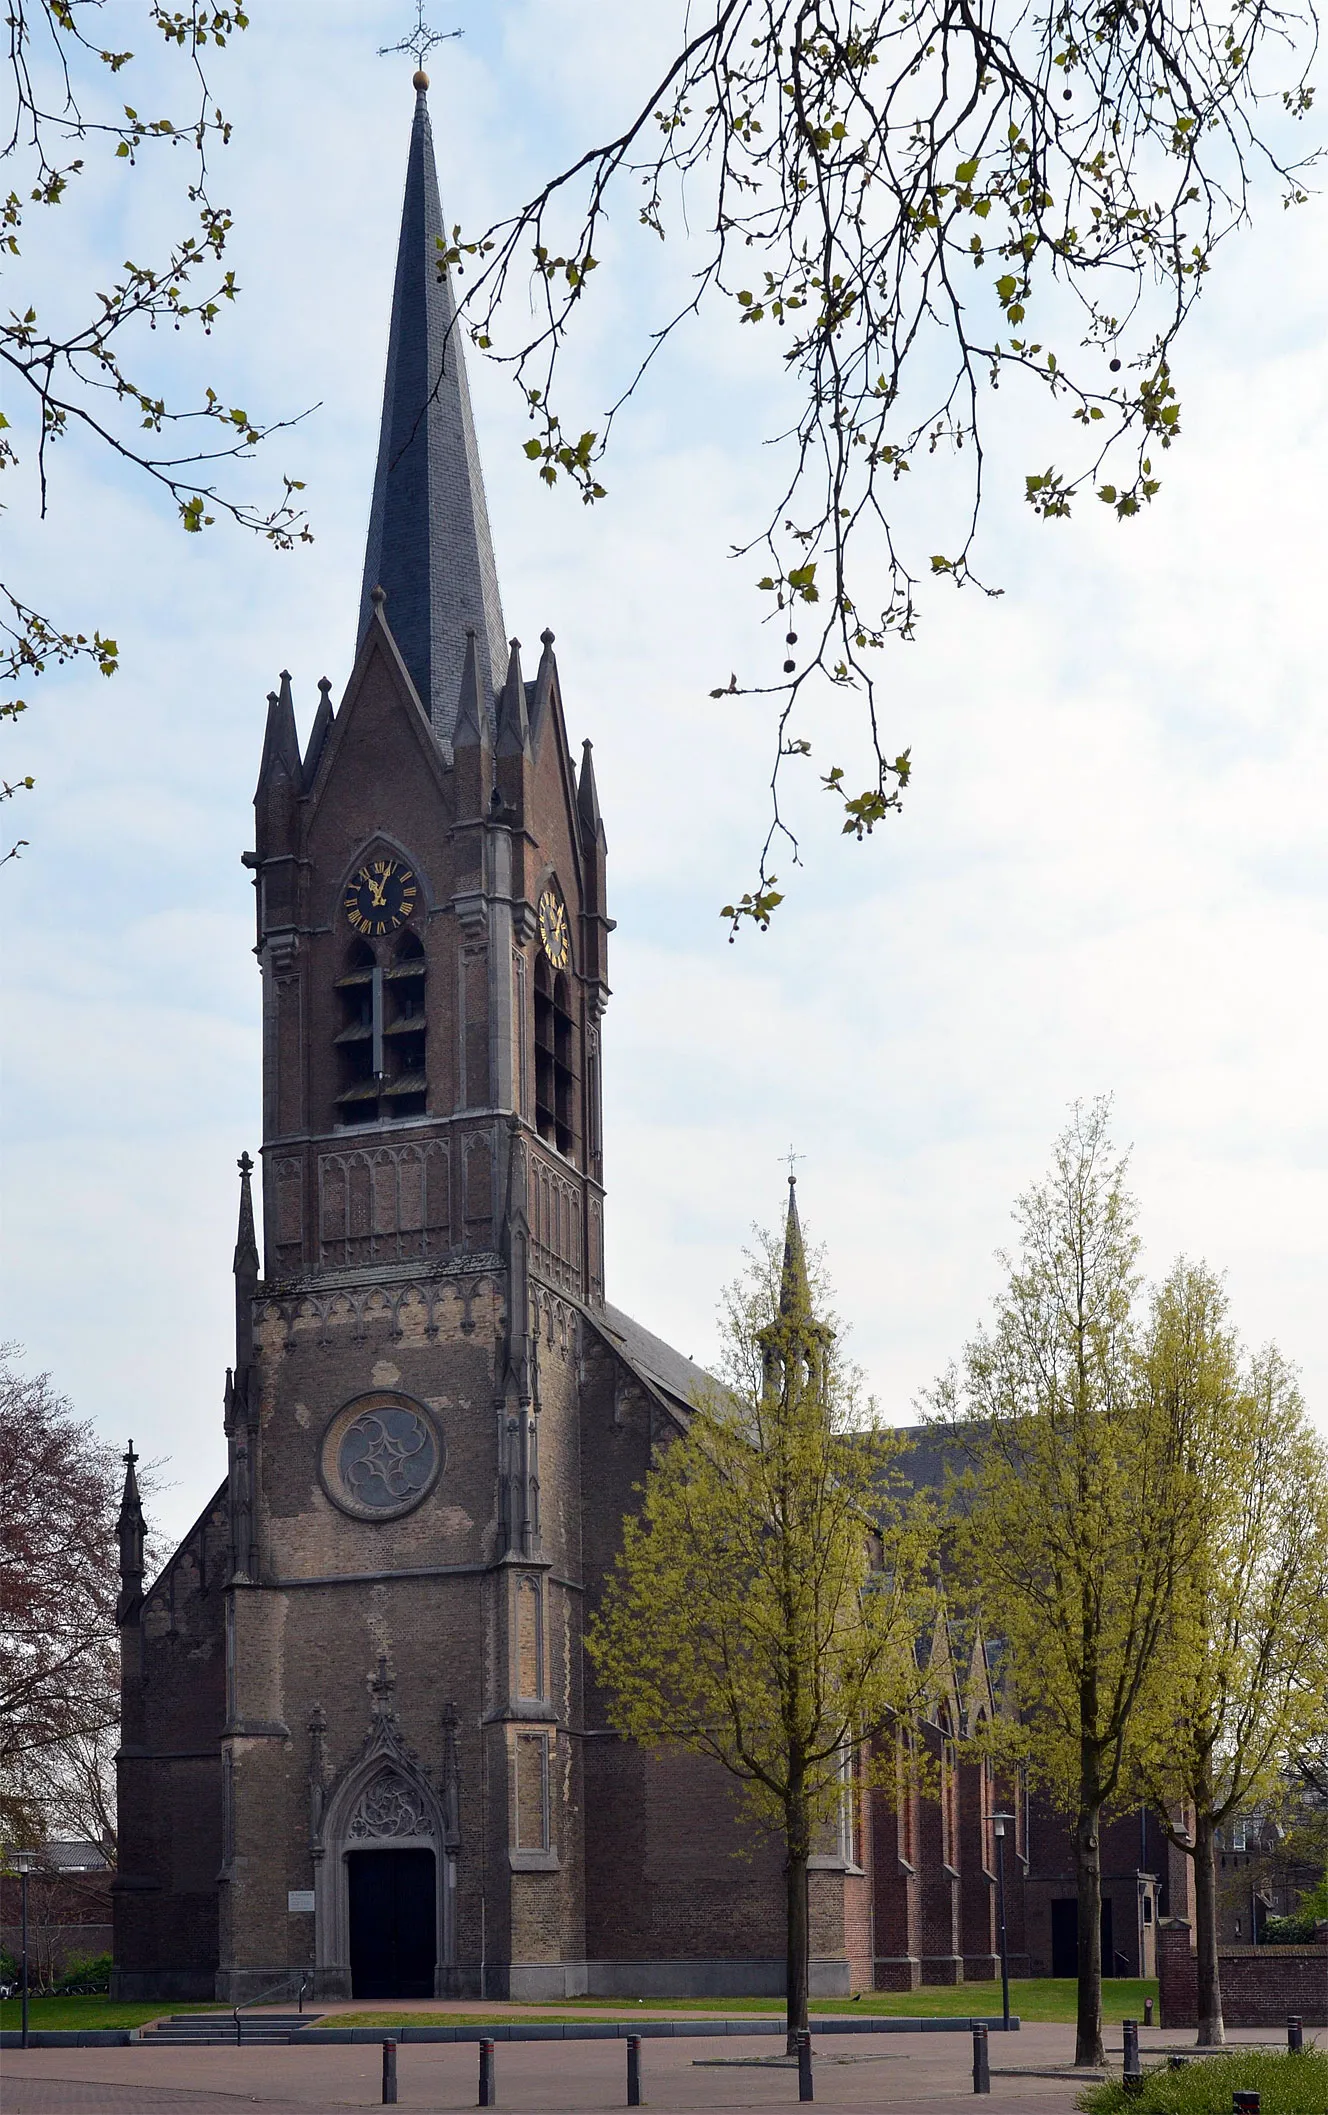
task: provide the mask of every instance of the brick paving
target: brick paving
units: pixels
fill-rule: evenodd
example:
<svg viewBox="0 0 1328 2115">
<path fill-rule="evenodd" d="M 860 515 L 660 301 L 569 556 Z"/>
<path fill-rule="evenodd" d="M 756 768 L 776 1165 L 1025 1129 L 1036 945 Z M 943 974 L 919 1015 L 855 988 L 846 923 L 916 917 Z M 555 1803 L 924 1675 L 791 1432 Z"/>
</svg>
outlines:
<svg viewBox="0 0 1328 2115">
<path fill-rule="evenodd" d="M 5 2051 L 4 2115 L 236 2115 L 244 2105 L 259 2105 L 265 2115 L 292 2115 L 380 2105 L 381 2056 L 377 2045 L 310 2047 Z M 817 2104 L 857 2113 L 868 2108 L 906 2115 L 959 2115 L 974 2108 L 967 2034 L 872 2037 L 870 2046 L 814 2038 Z M 692 2115 L 692 2111 L 797 2108 L 796 2073 L 769 2064 L 770 2041 L 735 2037 L 723 2043 L 722 2059 L 713 2040 L 649 2040 L 644 2047 L 646 2104 L 657 2115 Z M 517 2115 L 595 2115 L 625 2103 L 625 2050 L 621 2041 L 553 2044 L 500 2044 L 496 2053 L 498 2106 Z M 1008 2043 L 993 2036 L 991 2115 L 1072 2115 L 1082 2084 L 1072 2077 L 1027 2075 L 1030 2067 L 1068 2065 L 1074 2044 L 1071 2027 L 1032 2025 Z M 474 2045 L 406 2044 L 398 2052 L 399 2107 L 419 2110 L 460 2111 L 476 2104 L 477 2054 Z M 1144 2053 L 1192 2046 L 1188 2035 L 1144 2032 Z M 1268 2040 L 1251 2032 L 1232 2040 Z"/>
</svg>

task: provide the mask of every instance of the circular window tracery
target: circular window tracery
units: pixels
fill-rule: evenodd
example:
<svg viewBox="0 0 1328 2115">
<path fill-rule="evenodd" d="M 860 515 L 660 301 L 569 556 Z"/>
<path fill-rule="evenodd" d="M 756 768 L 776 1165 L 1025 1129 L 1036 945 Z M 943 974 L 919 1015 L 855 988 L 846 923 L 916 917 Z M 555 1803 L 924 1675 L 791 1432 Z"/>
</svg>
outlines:
<svg viewBox="0 0 1328 2115">
<path fill-rule="evenodd" d="M 379 1391 L 355 1399 L 334 1415 L 324 1434 L 319 1469 L 326 1494 L 341 1510 L 357 1518 L 382 1521 L 400 1517 L 421 1503 L 436 1482 L 443 1463 L 443 1440 L 434 1416 L 425 1406 L 397 1393 Z"/>
</svg>

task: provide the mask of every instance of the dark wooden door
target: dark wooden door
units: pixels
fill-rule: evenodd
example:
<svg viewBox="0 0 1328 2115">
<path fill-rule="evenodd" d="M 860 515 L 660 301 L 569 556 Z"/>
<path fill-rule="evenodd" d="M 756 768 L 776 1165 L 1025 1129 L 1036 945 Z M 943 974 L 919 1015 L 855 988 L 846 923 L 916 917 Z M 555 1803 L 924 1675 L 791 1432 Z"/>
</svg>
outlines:
<svg viewBox="0 0 1328 2115">
<path fill-rule="evenodd" d="M 1077 1975 L 1078 1955 L 1078 1898 L 1052 1900 L 1051 1907 L 1051 1944 L 1052 1958 L 1051 1973 L 1053 1977 L 1073 1979 Z"/>
<path fill-rule="evenodd" d="M 1078 1898 L 1052 1900 L 1051 1913 L 1052 1976 L 1073 1979 L 1078 1975 Z M 1101 1903 L 1101 1948 L 1103 1977 L 1112 1977 L 1118 1972 L 1114 1960 L 1112 1903 L 1109 1898 Z"/>
<path fill-rule="evenodd" d="M 435 1856 L 429 1849 L 357 1851 L 349 1854 L 350 1961 L 354 1998 L 429 1997 L 434 1995 L 437 1920 Z"/>
</svg>

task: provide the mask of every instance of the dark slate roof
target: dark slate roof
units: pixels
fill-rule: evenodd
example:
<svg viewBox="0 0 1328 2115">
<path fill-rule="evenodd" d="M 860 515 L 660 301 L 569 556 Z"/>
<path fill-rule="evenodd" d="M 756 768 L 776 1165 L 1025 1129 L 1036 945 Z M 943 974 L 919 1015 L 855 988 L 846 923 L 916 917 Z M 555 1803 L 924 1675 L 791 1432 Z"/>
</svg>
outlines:
<svg viewBox="0 0 1328 2115">
<path fill-rule="evenodd" d="M 39 1863 L 46 1871 L 84 1871 L 109 1869 L 110 1859 L 103 1845 L 87 1840 L 60 1840 L 47 1842 L 38 1854 Z"/>
<path fill-rule="evenodd" d="M 370 590 L 380 584 L 387 595 L 385 617 L 439 737 L 450 740 L 457 709 L 468 626 L 475 630 L 480 691 L 490 705 L 507 669 L 506 641 L 484 491 L 466 379 L 461 328 L 453 329 L 455 310 L 451 283 L 438 275 L 438 237 L 445 233 L 425 91 L 419 89 L 411 138 L 391 318 L 382 421 L 361 601 L 359 637 L 362 643 L 371 615 Z"/>
<path fill-rule="evenodd" d="M 629 1362 L 683 1405 L 693 1406 L 698 1391 L 710 1395 L 718 1384 L 703 1368 L 677 1351 L 616 1308 L 606 1305 L 597 1320 L 610 1339 L 616 1342 Z"/>
</svg>

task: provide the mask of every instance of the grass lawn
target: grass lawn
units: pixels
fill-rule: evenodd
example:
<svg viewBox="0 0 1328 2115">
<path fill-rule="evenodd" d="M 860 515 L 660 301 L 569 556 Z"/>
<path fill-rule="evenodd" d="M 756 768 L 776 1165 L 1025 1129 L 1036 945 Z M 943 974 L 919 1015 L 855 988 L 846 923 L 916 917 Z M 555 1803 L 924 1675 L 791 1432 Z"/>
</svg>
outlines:
<svg viewBox="0 0 1328 2115">
<path fill-rule="evenodd" d="M 1081 2094 L 1077 2105 L 1089 2115 L 1191 2115 L 1228 2115 L 1235 2090 L 1255 2090 L 1260 2096 L 1262 2115 L 1321 2115 L 1328 2106 L 1328 2053 L 1308 2050 L 1295 2054 L 1243 2049 L 1224 2056 L 1189 2063 L 1179 2070 L 1147 2070 L 1141 2091 L 1129 2095 L 1118 2081 L 1108 2081 Z"/>
<path fill-rule="evenodd" d="M 544 2005 L 498 2013 L 480 2007 L 463 2012 L 404 2011 L 380 2008 L 330 2017 L 337 2026 L 477 2025 L 511 2018 L 547 2023 L 589 2013 L 624 2020 L 642 2012 L 676 2017 L 692 2012 L 729 2017 L 782 2014 L 782 2000 L 770 1998 L 574 2000 L 553 2008 Z M 863 2014 L 883 2016 L 998 2017 L 1002 2005 L 999 1982 L 956 1986 L 929 1986 L 919 1991 L 865 1994 L 857 2000 L 814 1999 L 812 2014 Z M 104 1996 L 34 1999 L 29 2002 L 31 2029 L 68 2030 L 134 2027 L 169 2013 L 228 2011 L 225 2006 L 160 2002 L 116 2003 Z M 1033 1979 L 1011 1982 L 1011 2010 L 1025 2022 L 1074 2023 L 1076 1985 L 1067 1979 Z M 1144 1997 L 1157 1995 L 1156 1981 L 1108 1980 L 1103 1985 L 1104 2016 L 1109 2027 L 1128 2017 L 1142 2020 Z M 17 2029 L 21 2024 L 21 2002 L 16 1998 L 0 2003 L 0 2027 Z"/>
<path fill-rule="evenodd" d="M 582 2010 L 625 2020 L 640 2012 L 676 2016 L 693 2012 L 730 2017 L 782 2014 L 783 2001 L 771 1998 L 610 2000 L 572 1999 L 554 2011 L 545 2006 L 527 2011 L 444 2013 L 383 2009 L 334 2015 L 328 2024 L 363 2027 L 483 2024 L 509 2018 L 543 2022 L 576 2017 Z M 859 1999 L 813 1999 L 811 2014 L 863 2014 L 892 2017 L 995 2017 L 1002 2011 L 1000 1983 L 978 1983 L 959 1986 L 930 1986 L 911 1992 L 865 1994 Z M 1072 1980 L 1032 1979 L 1011 1982 L 1011 2012 L 1027 2022 L 1075 2023 L 1076 1986 Z M 1109 2027 L 1124 2018 L 1143 2019 L 1143 1998 L 1157 1995 L 1156 1980 L 1105 1980 L 1103 1987 L 1104 2017 Z"/>
<path fill-rule="evenodd" d="M 29 2014 L 30 2029 L 59 2031 L 113 2029 L 138 2026 L 171 2012 L 197 2012 L 230 2009 L 209 2004 L 127 2003 L 113 2002 L 103 1994 L 78 1997 L 34 1997 L 30 1999 Z M 21 2029 L 21 1998 L 0 2001 L 0 2028 Z"/>
</svg>

